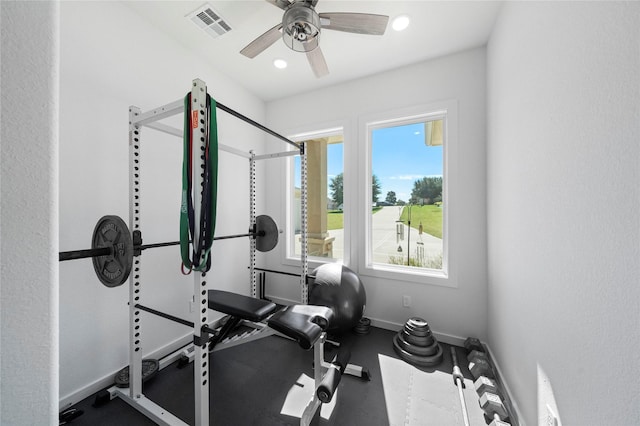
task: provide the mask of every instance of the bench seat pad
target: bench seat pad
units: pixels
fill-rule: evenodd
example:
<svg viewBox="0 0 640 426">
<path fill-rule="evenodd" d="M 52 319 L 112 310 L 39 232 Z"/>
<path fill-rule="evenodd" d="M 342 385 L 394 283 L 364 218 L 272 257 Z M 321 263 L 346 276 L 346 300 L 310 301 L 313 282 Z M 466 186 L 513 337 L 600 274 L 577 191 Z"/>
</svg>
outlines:
<svg viewBox="0 0 640 426">
<path fill-rule="evenodd" d="M 221 290 L 208 290 L 208 305 L 210 309 L 243 319 L 255 322 L 259 322 L 263 320 L 269 315 L 275 311 L 277 307 L 275 303 L 255 298 Z"/>
<path fill-rule="evenodd" d="M 324 306 L 302 305 L 292 305 L 286 307 L 273 315 L 266 323 L 275 330 L 297 341 L 302 348 L 306 350 L 311 348 L 319 338 L 322 332 L 328 328 L 334 316 L 333 310 Z"/>
</svg>

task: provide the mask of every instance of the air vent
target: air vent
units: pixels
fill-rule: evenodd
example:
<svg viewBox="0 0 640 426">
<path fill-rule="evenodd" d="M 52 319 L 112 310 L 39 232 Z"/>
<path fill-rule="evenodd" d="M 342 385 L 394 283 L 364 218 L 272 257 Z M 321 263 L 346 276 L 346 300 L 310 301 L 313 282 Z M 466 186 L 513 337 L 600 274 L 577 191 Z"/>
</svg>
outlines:
<svg viewBox="0 0 640 426">
<path fill-rule="evenodd" d="M 232 29 L 225 19 L 221 17 L 219 13 L 213 9 L 211 5 L 207 3 L 197 9 L 188 15 L 186 16 L 200 28 L 210 35 L 211 37 L 216 38 L 228 32 Z"/>
</svg>

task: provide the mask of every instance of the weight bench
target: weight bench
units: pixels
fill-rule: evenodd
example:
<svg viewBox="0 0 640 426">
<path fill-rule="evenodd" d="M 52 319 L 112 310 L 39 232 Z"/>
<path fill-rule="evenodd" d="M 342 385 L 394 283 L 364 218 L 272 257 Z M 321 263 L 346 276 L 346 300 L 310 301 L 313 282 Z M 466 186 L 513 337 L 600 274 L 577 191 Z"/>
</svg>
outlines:
<svg viewBox="0 0 640 426">
<path fill-rule="evenodd" d="M 326 331 L 334 317 L 334 313 L 332 309 L 323 306 L 303 305 L 290 305 L 274 314 L 266 321 L 269 327 L 297 341 L 300 346 L 306 350 L 314 347 L 314 380 L 315 391 L 312 399 L 303 412 L 300 423 L 303 426 L 309 425 L 321 404 L 331 402 L 343 374 L 348 374 L 370 381 L 368 370 L 348 363 L 351 354 L 348 348 L 342 346 L 331 362 L 325 362 L 324 357 L 324 345 L 326 341 Z"/>
<path fill-rule="evenodd" d="M 208 340 L 209 352 L 220 349 L 225 349 L 271 335 L 264 332 L 270 329 L 262 322 L 277 309 L 277 305 L 271 302 L 222 290 L 208 290 L 208 308 L 228 315 L 229 317 L 223 325 L 216 331 L 210 329 L 206 330 L 211 336 Z M 182 351 L 178 364 L 178 368 L 183 368 L 193 361 L 194 347 L 192 345 Z M 228 337 L 231 332 L 243 321 L 248 321 L 252 330 L 236 336 Z M 222 345 L 216 348 L 218 344 Z"/>
<path fill-rule="evenodd" d="M 331 362 L 325 362 L 324 357 L 324 344 L 326 340 L 326 331 L 334 317 L 334 313 L 332 309 L 323 306 L 301 305 L 294 305 L 288 306 L 276 312 L 277 305 L 271 302 L 221 290 L 208 290 L 208 308 L 229 315 L 229 319 L 211 339 L 209 349 L 213 350 L 216 344 L 221 341 L 243 320 L 260 323 L 266 319 L 269 328 L 297 342 L 303 349 L 308 350 L 314 347 L 314 372 L 315 390 L 313 399 L 304 410 L 300 424 L 304 426 L 309 425 L 321 403 L 330 403 L 344 373 L 370 381 L 368 370 L 348 363 L 350 356 L 349 348 L 341 348 Z M 264 329 L 256 329 L 255 335 Z M 241 336 L 238 340 L 243 339 L 243 343 L 248 341 Z"/>
<path fill-rule="evenodd" d="M 213 350 L 218 343 L 227 337 L 230 332 L 233 331 L 240 322 L 244 320 L 259 324 L 263 321 L 277 309 L 277 305 L 272 302 L 221 290 L 208 290 L 208 308 L 229 315 L 230 317 L 217 333 L 211 339 L 209 345 L 209 350 Z M 243 337 L 249 337 L 249 334 L 257 335 L 264 327 L 257 327 L 254 332 L 248 333 Z"/>
</svg>

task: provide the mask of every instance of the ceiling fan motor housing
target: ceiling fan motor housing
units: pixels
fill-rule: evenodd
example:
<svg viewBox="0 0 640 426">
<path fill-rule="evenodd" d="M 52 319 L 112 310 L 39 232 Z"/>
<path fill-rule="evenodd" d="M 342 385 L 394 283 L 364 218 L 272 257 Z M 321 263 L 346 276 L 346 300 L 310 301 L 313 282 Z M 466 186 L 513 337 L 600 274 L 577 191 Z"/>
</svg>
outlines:
<svg viewBox="0 0 640 426">
<path fill-rule="evenodd" d="M 319 40 L 321 24 L 320 17 L 311 6 L 302 2 L 292 4 L 285 12 L 282 24 L 283 28 L 282 35 L 285 44 L 294 51 L 303 52 L 308 52 L 317 48 L 319 44 Z"/>
</svg>

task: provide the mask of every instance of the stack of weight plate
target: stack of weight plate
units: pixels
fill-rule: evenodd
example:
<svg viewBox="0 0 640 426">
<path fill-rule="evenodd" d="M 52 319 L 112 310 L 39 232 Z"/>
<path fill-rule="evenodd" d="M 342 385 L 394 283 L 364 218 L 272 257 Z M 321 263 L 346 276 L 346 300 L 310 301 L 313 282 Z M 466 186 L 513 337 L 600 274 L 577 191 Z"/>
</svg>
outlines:
<svg viewBox="0 0 640 426">
<path fill-rule="evenodd" d="M 440 345 L 432 334 L 428 324 L 423 318 L 412 317 L 406 322 L 402 330 L 397 333 L 393 339 L 394 348 L 397 354 L 404 360 L 414 365 L 422 367 L 430 367 L 435 366 L 441 363 L 443 358 L 443 352 Z"/>
</svg>

